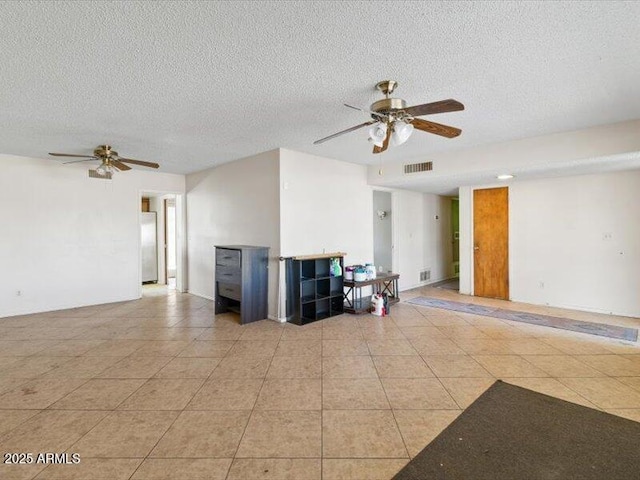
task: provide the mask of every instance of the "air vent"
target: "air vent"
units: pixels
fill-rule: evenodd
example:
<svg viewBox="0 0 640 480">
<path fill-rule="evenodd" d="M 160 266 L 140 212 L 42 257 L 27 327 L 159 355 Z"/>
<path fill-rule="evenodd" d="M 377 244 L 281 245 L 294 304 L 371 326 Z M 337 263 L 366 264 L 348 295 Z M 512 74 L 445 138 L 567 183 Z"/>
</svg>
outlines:
<svg viewBox="0 0 640 480">
<path fill-rule="evenodd" d="M 95 170 L 90 169 L 89 172 L 89 177 L 92 178 L 96 178 L 100 179 L 109 180 L 113 177 L 111 172 L 107 172 L 103 175 L 102 175 Z"/>
<path fill-rule="evenodd" d="M 404 173 L 407 174 L 417 173 L 422 172 L 429 171 L 433 170 L 433 163 L 431 161 L 427 162 L 411 164 L 404 165 Z"/>
<path fill-rule="evenodd" d="M 420 281 L 422 282 L 429 281 L 431 278 L 431 273 L 430 269 L 428 269 L 420 272 Z"/>
</svg>

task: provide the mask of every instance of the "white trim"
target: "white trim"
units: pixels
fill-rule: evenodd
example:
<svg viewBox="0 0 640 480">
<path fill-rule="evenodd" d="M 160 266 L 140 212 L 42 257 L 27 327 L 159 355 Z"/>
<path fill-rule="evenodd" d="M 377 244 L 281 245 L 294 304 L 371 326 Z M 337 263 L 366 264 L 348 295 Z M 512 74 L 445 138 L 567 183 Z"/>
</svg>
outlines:
<svg viewBox="0 0 640 480">
<path fill-rule="evenodd" d="M 196 296 L 202 298 L 212 301 L 214 301 L 214 297 L 213 299 L 212 297 L 207 295 L 201 294 L 195 292 L 188 291 L 182 293 L 188 293 L 188 294 Z"/>
<path fill-rule="evenodd" d="M 511 221 L 511 205 L 512 199 L 510 186 L 502 182 L 500 183 L 491 183 L 487 185 L 477 186 L 473 186 L 469 188 L 469 196 L 468 200 L 469 208 L 469 217 L 470 221 L 468 227 L 470 255 L 469 264 L 470 280 L 470 295 L 475 296 L 475 277 L 474 266 L 475 252 L 473 248 L 475 243 L 474 234 L 474 191 L 479 190 L 502 188 L 506 188 L 508 195 L 508 223 L 507 227 L 508 231 L 508 277 L 507 281 L 509 286 L 509 297 L 507 300 L 512 301 L 511 296 L 511 288 L 512 266 L 513 259 L 511 253 L 512 248 Z M 460 224 L 459 231 L 462 230 Z"/>
<path fill-rule="evenodd" d="M 392 238 L 392 262 L 391 269 L 393 273 L 398 273 L 399 259 L 398 238 L 398 216 L 397 214 L 398 210 L 398 206 L 397 191 L 391 191 L 391 213 L 392 211 L 391 220 L 392 220 L 391 225 L 392 230 L 391 234 Z"/>
<path fill-rule="evenodd" d="M 138 213 L 138 230 L 142 222 L 141 209 L 142 199 L 145 195 L 150 194 L 161 196 L 172 195 L 175 197 L 176 217 L 176 291 L 180 293 L 187 293 L 187 286 L 186 269 L 187 261 L 186 257 L 187 253 L 186 238 L 186 194 L 178 191 L 155 190 L 149 189 L 140 189 L 138 192 L 138 201 L 136 206 Z M 143 292 L 141 259 L 142 261 L 142 247 L 139 233 L 137 237 L 138 247 L 138 281 L 139 289 L 138 298 L 142 298 Z M 204 297 L 212 300 L 212 298 Z"/>
<path fill-rule="evenodd" d="M 187 216 L 186 211 L 186 194 L 183 193 L 175 195 L 176 247 L 176 291 L 183 293 L 187 293 L 188 281 L 186 273 L 187 259 L 187 237 L 186 220 Z"/>
</svg>

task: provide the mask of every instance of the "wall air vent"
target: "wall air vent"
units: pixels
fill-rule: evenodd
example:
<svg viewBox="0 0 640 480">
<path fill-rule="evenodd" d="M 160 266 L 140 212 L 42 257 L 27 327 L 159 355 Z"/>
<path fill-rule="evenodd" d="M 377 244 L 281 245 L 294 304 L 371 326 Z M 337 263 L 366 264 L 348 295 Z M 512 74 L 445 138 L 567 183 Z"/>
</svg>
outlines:
<svg viewBox="0 0 640 480">
<path fill-rule="evenodd" d="M 430 162 L 426 162 L 411 164 L 404 165 L 404 173 L 407 174 L 417 173 L 422 172 L 429 171 L 433 170 L 433 162 L 429 161 Z"/>
<path fill-rule="evenodd" d="M 430 269 L 428 269 L 420 272 L 420 282 L 422 282 L 429 281 L 431 278 L 431 273 Z"/>
<path fill-rule="evenodd" d="M 107 172 L 103 175 L 102 175 L 95 170 L 90 169 L 89 172 L 89 177 L 92 178 L 96 178 L 100 179 L 109 180 L 113 177 L 111 172 Z"/>
</svg>

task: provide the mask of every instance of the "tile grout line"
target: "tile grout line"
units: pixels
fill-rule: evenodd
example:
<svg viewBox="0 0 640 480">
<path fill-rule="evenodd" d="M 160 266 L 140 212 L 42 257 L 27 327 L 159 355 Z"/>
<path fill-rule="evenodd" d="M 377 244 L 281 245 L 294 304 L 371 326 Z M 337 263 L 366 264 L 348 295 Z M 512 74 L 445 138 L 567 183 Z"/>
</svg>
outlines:
<svg viewBox="0 0 640 480">
<path fill-rule="evenodd" d="M 208 376 L 203 382 L 191 398 L 179 412 L 169 426 L 159 438 L 139 464 L 129 478 L 131 480 L 138 470 L 147 460 L 149 456 L 158 445 L 160 442 L 170 430 L 183 413 L 184 413 L 189 405 L 204 386 L 215 370 L 218 368 L 219 364 L 217 364 Z M 174 359 L 179 358 L 176 354 L 171 361 L 170 360 L 161 367 L 156 374 L 169 363 Z M 235 340 L 229 351 L 233 348 L 237 341 Z M 197 358 L 204 358 L 202 357 L 194 357 Z M 191 342 L 195 341 L 195 339 Z M 228 351 L 224 354 L 228 353 Z"/>
<path fill-rule="evenodd" d="M 277 352 L 284 330 L 282 327 L 272 357 L 262 379 L 262 383 L 256 397 L 239 440 L 234 452 L 231 463 L 225 477 L 225 480 L 229 478 L 233 466 L 236 461 L 238 451 L 243 440 L 250 422 L 256 409 L 257 404 L 263 389 L 267 380 L 267 376 Z M 241 341 L 242 335 L 235 341 L 237 342 Z M 232 350 L 230 349 L 227 354 Z"/>
<path fill-rule="evenodd" d="M 377 375 L 386 399 L 389 405 L 392 416 L 401 439 L 407 455 L 407 459 L 411 460 L 411 455 L 410 455 L 406 440 L 403 434 L 394 411 L 392 404 L 390 400 L 384 384 L 381 377 L 380 378 L 380 373 L 376 364 L 371 357 L 370 357 Z"/>
<path fill-rule="evenodd" d="M 324 406 L 324 331 L 323 333 L 324 325 L 322 323 L 320 342 L 320 406 L 321 410 L 320 423 L 320 473 L 320 479 L 322 480 L 324 476 L 324 452 L 325 454 L 324 437 L 325 411 Z"/>
</svg>

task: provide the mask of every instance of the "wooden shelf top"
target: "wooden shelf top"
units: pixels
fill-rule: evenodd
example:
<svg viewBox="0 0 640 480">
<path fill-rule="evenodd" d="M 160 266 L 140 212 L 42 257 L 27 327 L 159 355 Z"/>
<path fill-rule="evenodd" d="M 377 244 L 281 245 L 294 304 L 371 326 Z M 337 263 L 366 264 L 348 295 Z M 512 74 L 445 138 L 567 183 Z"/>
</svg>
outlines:
<svg viewBox="0 0 640 480">
<path fill-rule="evenodd" d="M 361 287 L 366 286 L 388 282 L 399 279 L 399 274 L 393 273 L 387 273 L 389 274 L 382 273 L 378 273 L 376 278 L 371 280 L 360 281 L 350 280 L 344 280 L 344 285 L 348 287 Z"/>
<path fill-rule="evenodd" d="M 294 260 L 306 260 L 319 259 L 330 258 L 343 257 L 347 255 L 345 252 L 330 252 L 332 253 L 327 253 L 307 255 L 303 255 L 288 257 L 281 257 L 281 259 L 290 258 Z"/>
</svg>

